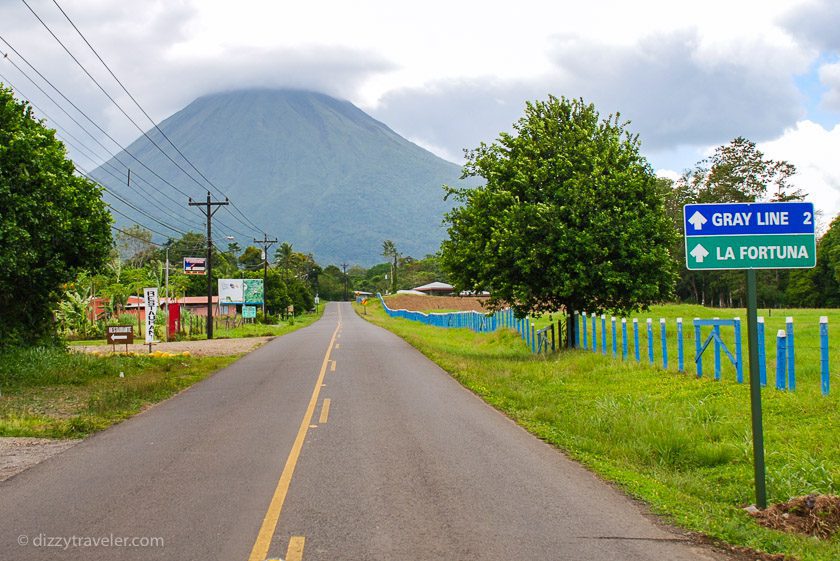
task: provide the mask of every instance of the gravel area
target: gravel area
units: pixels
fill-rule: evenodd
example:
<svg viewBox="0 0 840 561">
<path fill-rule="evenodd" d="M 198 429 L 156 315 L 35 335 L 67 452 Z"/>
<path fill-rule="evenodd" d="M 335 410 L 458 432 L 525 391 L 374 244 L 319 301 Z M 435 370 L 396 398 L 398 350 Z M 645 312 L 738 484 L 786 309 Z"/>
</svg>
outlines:
<svg viewBox="0 0 840 561">
<path fill-rule="evenodd" d="M 246 353 L 256 349 L 275 337 L 250 337 L 248 338 L 239 338 L 170 342 L 161 342 L 152 345 L 152 352 L 157 351 L 173 353 L 189 352 L 195 356 L 222 356 L 234 354 Z M 93 346 L 70 346 L 71 350 L 79 352 L 98 353 L 112 353 L 116 347 L 116 352 L 123 352 L 127 349 L 125 345 L 97 345 Z M 129 352 L 142 353 L 149 353 L 149 345 L 134 344 L 127 346 Z"/>
<path fill-rule="evenodd" d="M 3 437 L 0 441 L 0 481 L 3 481 L 24 470 L 40 462 L 77 444 L 81 440 L 61 440 L 34 438 Z"/>
</svg>

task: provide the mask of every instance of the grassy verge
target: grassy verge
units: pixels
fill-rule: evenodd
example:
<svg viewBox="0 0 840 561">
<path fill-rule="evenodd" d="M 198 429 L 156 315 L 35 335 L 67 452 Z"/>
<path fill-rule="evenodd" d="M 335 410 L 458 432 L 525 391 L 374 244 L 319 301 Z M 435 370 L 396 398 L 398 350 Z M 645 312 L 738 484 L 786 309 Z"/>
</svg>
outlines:
<svg viewBox="0 0 840 561">
<path fill-rule="evenodd" d="M 220 357 L 181 357 L 156 358 L 148 355 L 100 357 L 56 349 L 35 348 L 31 349 L 8 351 L 0 355 L 0 436 L 16 436 L 62 438 L 78 438 L 108 427 L 137 413 L 149 405 L 165 399 L 235 361 L 240 355 Z"/>
<path fill-rule="evenodd" d="M 240 355 L 217 357 L 130 355 L 98 356 L 66 351 L 59 348 L 10 349 L 0 354 L 0 436 L 15 436 L 61 438 L 78 438 L 106 428 L 139 412 L 150 405 L 166 399 L 235 361 Z M 300 316 L 292 322 L 275 325 L 248 324 L 234 329 L 220 329 L 214 334 L 216 338 L 263 336 L 279 336 L 310 325 L 323 314 L 322 305 L 319 313 Z M 86 344 L 104 344 L 101 339 Z"/>
<path fill-rule="evenodd" d="M 538 437 L 557 446 L 605 478 L 621 485 L 626 491 L 650 504 L 653 510 L 682 527 L 736 545 L 770 553 L 784 553 L 803 560 L 840 560 L 840 534 L 825 542 L 783 533 L 760 527 L 740 508 L 754 501 L 748 385 L 737 385 L 731 376 L 717 383 L 708 376 L 702 379 L 634 361 L 624 363 L 586 351 L 563 352 L 546 358 L 532 355 L 514 332 L 506 331 L 482 335 L 463 329 L 447 330 L 387 317 L 377 303 L 368 306 L 367 319 L 400 335 L 486 401 L 501 410 Z M 828 397 L 820 396 L 818 384 L 806 383 L 794 393 L 765 389 L 763 393 L 769 500 L 777 503 L 807 493 L 840 494 L 840 390 Z M 661 308 L 653 313 L 681 314 L 685 319 L 722 312 Z"/>
</svg>

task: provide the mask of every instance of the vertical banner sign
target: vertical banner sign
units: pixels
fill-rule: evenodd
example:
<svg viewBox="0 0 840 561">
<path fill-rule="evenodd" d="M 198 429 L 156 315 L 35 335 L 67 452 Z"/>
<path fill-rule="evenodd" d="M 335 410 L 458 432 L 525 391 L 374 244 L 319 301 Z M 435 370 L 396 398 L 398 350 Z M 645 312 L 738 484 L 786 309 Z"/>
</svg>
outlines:
<svg viewBox="0 0 840 561">
<path fill-rule="evenodd" d="M 144 288 L 144 302 L 146 314 L 145 337 L 145 343 L 148 344 L 153 343 L 155 339 L 155 335 L 154 330 L 158 307 L 158 288 Z"/>
</svg>

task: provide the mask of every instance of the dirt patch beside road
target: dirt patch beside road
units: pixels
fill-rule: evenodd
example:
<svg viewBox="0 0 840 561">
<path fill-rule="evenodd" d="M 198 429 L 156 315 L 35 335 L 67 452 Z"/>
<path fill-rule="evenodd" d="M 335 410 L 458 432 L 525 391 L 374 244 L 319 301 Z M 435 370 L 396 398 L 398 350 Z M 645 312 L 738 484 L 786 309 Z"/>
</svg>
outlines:
<svg viewBox="0 0 840 561">
<path fill-rule="evenodd" d="M 60 440 L 33 438 L 4 437 L 0 439 L 0 482 L 44 460 L 77 444 L 81 440 Z"/>
<path fill-rule="evenodd" d="M 250 337 L 248 338 L 239 338 L 170 342 L 164 342 L 153 344 L 152 351 L 166 352 L 175 354 L 187 352 L 194 356 L 223 356 L 250 352 L 261 346 L 275 337 Z M 70 347 L 72 351 L 104 354 L 112 352 L 115 348 L 111 345 L 97 345 L 93 346 L 74 346 Z M 128 346 L 128 351 L 138 353 L 149 353 L 148 345 L 133 344 Z M 126 345 L 116 345 L 116 352 L 125 352 Z"/>
<path fill-rule="evenodd" d="M 487 299 L 474 296 L 425 296 L 406 294 L 398 294 L 384 298 L 387 304 L 391 309 L 403 309 L 413 311 L 421 311 L 450 310 L 471 311 L 486 312 L 489 310 L 484 309 L 483 304 Z"/>
</svg>

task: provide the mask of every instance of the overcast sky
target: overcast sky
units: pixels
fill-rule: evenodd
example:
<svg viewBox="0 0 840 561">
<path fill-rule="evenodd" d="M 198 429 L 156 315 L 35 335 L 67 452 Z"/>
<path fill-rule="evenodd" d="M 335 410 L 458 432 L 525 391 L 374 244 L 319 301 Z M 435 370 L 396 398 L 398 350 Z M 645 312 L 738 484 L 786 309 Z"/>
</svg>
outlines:
<svg viewBox="0 0 840 561">
<path fill-rule="evenodd" d="M 840 2 L 825 0 L 706 0 L 702 2 L 606 1 L 438 1 L 414 2 L 355 1 L 287 2 L 263 0 L 57 0 L 153 118 L 160 121 L 201 95 L 222 90 L 259 86 L 311 89 L 348 99 L 407 138 L 451 161 L 462 164 L 462 151 L 493 140 L 523 114 L 524 101 L 564 95 L 592 101 L 603 115 L 619 111 L 641 138 L 643 151 L 658 173 L 674 177 L 737 135 L 756 141 L 768 157 L 789 160 L 799 168 L 795 182 L 824 213 L 826 223 L 840 208 Z M 121 142 L 128 144 L 139 133 L 103 96 L 19 0 L 0 0 L 0 35 Z M 119 101 L 125 100 L 50 0 L 26 0 Z M 59 124 L 67 120 L 9 62 L 0 60 L 0 72 Z M 134 111 L 139 124 L 150 126 Z"/>
</svg>

